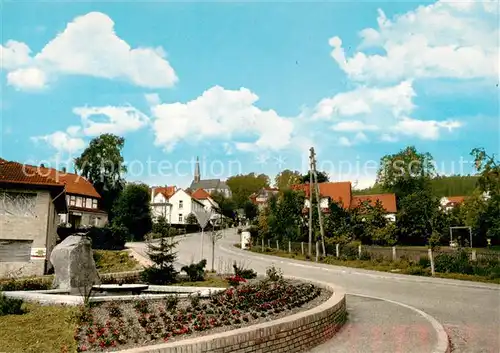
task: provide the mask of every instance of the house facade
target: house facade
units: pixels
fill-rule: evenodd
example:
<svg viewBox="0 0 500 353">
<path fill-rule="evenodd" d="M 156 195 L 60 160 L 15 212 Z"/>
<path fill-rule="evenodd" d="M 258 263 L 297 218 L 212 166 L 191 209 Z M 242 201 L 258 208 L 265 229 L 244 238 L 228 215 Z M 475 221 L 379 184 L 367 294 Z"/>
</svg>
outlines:
<svg viewBox="0 0 500 353">
<path fill-rule="evenodd" d="M 205 205 L 202 201 L 195 198 L 187 191 L 172 186 L 170 187 L 156 187 L 151 189 L 151 207 L 153 220 L 155 220 L 159 217 L 162 216 L 166 218 L 167 222 L 173 225 L 183 225 L 187 224 L 187 217 L 196 211 L 200 211 L 205 209 Z"/>
<path fill-rule="evenodd" d="M 197 158 L 194 174 L 193 180 L 189 188 L 189 190 L 193 192 L 199 189 L 204 189 L 207 193 L 212 194 L 218 192 L 224 195 L 225 197 L 230 198 L 232 195 L 231 191 L 227 184 L 219 179 L 201 179 L 199 159 Z"/>
<path fill-rule="evenodd" d="M 57 239 L 57 227 L 59 220 L 58 214 L 67 214 L 66 194 L 64 185 L 45 175 L 38 168 L 0 159 L 0 278 L 10 276 L 38 276 L 46 274 L 51 266 L 49 259 L 51 251 L 55 247 Z"/>
<path fill-rule="evenodd" d="M 160 217 L 165 217 L 167 222 L 171 223 L 172 205 L 168 200 L 176 193 L 177 189 L 175 186 L 167 186 L 163 187 L 155 187 L 151 188 L 151 213 L 154 222 Z"/>
<path fill-rule="evenodd" d="M 276 196 L 279 192 L 279 188 L 263 188 L 258 191 L 258 192 L 253 194 L 250 196 L 250 200 L 257 206 L 259 211 L 262 211 L 267 205 L 269 200 L 272 196 Z"/>
<path fill-rule="evenodd" d="M 217 202 L 214 201 L 209 193 L 203 189 L 199 189 L 190 195 L 194 198 L 199 201 L 203 203 L 205 211 L 208 212 L 212 212 L 211 218 L 211 222 L 212 221 L 218 222 L 222 220 L 222 216 L 220 213 L 220 208 Z"/>
<path fill-rule="evenodd" d="M 465 196 L 450 196 L 446 197 L 442 197 L 440 200 L 440 206 L 446 211 L 450 211 L 457 206 L 463 203 L 465 199 Z"/>
</svg>

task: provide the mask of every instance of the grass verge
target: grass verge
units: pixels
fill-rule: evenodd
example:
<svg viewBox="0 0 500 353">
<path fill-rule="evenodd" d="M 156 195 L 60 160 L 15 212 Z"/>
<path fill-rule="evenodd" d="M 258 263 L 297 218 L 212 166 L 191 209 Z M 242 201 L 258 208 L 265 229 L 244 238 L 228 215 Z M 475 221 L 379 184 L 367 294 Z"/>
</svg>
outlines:
<svg viewBox="0 0 500 353">
<path fill-rule="evenodd" d="M 342 260 L 329 256 L 325 258 L 320 258 L 320 263 L 332 265 L 364 269 L 385 272 L 431 277 L 431 273 L 430 268 L 424 268 L 410 262 L 402 260 L 394 262 L 392 261 L 377 261 L 355 260 Z M 456 273 L 436 273 L 435 277 L 462 280 L 489 283 L 500 284 L 500 278 L 494 278 L 492 279 L 480 276 Z M 254 248 L 249 251 L 261 254 L 305 261 L 310 261 L 306 256 L 299 253 L 290 253 L 267 248 L 263 253 L 259 248 Z M 235 247 L 241 247 L 237 243 Z"/>
<path fill-rule="evenodd" d="M 136 260 L 132 258 L 128 252 L 124 251 L 98 250 L 93 250 L 93 255 L 97 270 L 101 273 L 106 273 L 121 272 L 137 270 L 141 268 L 140 264 Z"/>
<path fill-rule="evenodd" d="M 20 315 L 8 315 L 0 317 L 0 350 L 4 352 L 15 353 L 30 353 L 51 352 L 55 353 L 64 352 L 76 352 L 76 344 L 73 338 L 76 323 L 72 321 L 72 315 L 76 309 L 75 307 L 58 306 L 43 306 L 36 304 L 26 304 L 27 313 Z"/>
</svg>

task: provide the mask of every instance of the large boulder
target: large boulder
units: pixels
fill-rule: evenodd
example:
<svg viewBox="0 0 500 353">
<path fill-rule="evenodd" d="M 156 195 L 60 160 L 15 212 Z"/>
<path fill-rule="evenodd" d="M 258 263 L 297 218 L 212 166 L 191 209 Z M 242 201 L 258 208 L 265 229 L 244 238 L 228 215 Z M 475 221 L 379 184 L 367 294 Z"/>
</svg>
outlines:
<svg viewBox="0 0 500 353">
<path fill-rule="evenodd" d="M 76 235 L 71 235 L 65 239 L 52 250 L 50 257 L 50 261 L 54 267 L 55 277 L 53 284 L 54 288 L 69 290 L 73 294 L 85 294 L 89 292 L 92 285 L 101 284 L 93 257 L 90 239 L 84 236 Z"/>
</svg>

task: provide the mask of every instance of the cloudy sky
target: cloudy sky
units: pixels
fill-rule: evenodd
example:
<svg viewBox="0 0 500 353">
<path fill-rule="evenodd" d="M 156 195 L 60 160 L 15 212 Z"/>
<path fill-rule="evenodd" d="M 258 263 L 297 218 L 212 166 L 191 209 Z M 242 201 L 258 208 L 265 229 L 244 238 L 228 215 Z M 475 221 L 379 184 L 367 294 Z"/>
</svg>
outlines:
<svg viewBox="0 0 500 353">
<path fill-rule="evenodd" d="M 362 187 L 373 182 L 377 162 L 384 154 L 393 153 L 410 144 L 433 155 L 441 173 L 471 172 L 469 152 L 474 147 L 482 146 L 492 152 L 500 151 L 499 102 L 499 1 L 449 2 L 344 2 L 302 3 L 295 2 L 216 3 L 116 2 L 98 3 L 30 2 L 5 2 L 0 6 L 2 26 L 0 53 L 1 63 L 1 158 L 30 163 L 62 164 L 79 155 L 92 138 L 102 133 L 114 133 L 125 137 L 124 157 L 129 166 L 129 179 L 151 183 L 184 186 L 190 183 L 193 158 L 201 157 L 203 177 L 224 177 L 241 172 L 263 172 L 273 176 L 281 169 L 306 169 L 308 148 L 315 146 L 320 168 L 329 172 L 333 180 L 350 180 Z"/>
</svg>

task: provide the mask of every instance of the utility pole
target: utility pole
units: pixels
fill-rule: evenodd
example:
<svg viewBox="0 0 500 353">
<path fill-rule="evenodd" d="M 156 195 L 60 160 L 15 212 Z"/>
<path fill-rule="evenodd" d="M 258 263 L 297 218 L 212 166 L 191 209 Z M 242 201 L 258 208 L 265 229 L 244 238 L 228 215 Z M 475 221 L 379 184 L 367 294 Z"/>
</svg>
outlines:
<svg viewBox="0 0 500 353">
<path fill-rule="evenodd" d="M 319 221 L 322 247 L 323 256 L 326 256 L 326 249 L 325 245 L 324 236 L 323 217 L 321 207 L 321 202 L 319 188 L 317 173 L 316 168 L 316 162 L 314 149 L 312 146 L 310 150 L 311 154 L 311 173 L 314 177 L 314 182 L 315 192 L 317 203 Z"/>
<path fill-rule="evenodd" d="M 312 214 L 313 216 L 312 209 L 312 186 L 313 182 L 312 169 L 312 154 L 310 154 L 309 159 L 309 230 L 308 253 L 309 259 L 312 259 Z"/>
</svg>

